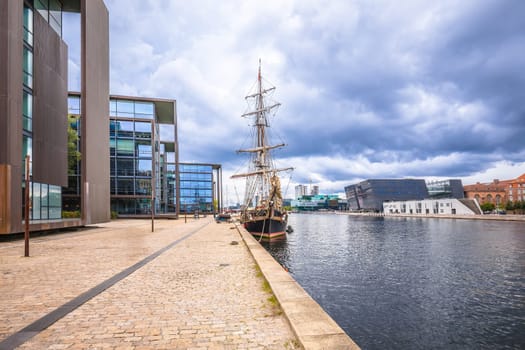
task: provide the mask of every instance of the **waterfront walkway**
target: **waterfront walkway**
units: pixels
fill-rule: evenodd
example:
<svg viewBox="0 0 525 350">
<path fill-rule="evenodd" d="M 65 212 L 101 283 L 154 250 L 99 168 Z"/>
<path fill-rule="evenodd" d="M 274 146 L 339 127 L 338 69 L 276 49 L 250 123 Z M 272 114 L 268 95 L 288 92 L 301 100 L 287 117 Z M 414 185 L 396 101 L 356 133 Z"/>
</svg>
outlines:
<svg viewBox="0 0 525 350">
<path fill-rule="evenodd" d="M 196 220 L 157 220 L 155 232 L 151 233 L 151 222 L 147 220 L 119 220 L 80 230 L 35 238 L 30 241 L 30 258 L 24 258 L 23 241 L 6 242 L 0 243 L 0 350 L 18 346 L 23 349 L 297 349 L 301 346 L 282 310 L 272 297 L 271 292 L 241 236 L 233 224 L 217 224 L 209 217 Z"/>
</svg>

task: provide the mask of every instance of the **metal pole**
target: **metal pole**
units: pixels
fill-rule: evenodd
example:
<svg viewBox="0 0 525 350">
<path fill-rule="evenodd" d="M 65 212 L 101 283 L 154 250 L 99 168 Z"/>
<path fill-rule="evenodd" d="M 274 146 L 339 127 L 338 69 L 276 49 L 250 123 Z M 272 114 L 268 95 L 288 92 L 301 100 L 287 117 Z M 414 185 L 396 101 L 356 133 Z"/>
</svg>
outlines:
<svg viewBox="0 0 525 350">
<path fill-rule="evenodd" d="M 30 156 L 26 154 L 25 163 L 25 232 L 24 237 L 25 243 L 24 256 L 29 258 L 29 229 L 30 199 L 29 193 L 30 180 L 30 176 L 29 172 L 30 172 L 29 166 L 30 162 Z"/>
</svg>

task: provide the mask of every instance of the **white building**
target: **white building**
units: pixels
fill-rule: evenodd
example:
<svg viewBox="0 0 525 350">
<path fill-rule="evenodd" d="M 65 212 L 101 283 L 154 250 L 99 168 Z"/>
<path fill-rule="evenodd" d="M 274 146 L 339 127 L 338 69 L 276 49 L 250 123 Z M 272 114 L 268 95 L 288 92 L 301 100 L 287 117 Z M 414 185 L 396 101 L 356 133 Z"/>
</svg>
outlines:
<svg viewBox="0 0 525 350">
<path fill-rule="evenodd" d="M 307 195 L 307 186 L 303 185 L 299 185 L 295 186 L 295 197 L 296 199 L 301 197 Z"/>
<path fill-rule="evenodd" d="M 453 198 L 449 199 L 431 199 L 407 201 L 401 201 L 383 202 L 383 211 L 385 215 L 405 214 L 426 215 L 475 215 L 482 214 L 482 212 L 477 201 L 470 199 L 458 199 Z"/>
</svg>

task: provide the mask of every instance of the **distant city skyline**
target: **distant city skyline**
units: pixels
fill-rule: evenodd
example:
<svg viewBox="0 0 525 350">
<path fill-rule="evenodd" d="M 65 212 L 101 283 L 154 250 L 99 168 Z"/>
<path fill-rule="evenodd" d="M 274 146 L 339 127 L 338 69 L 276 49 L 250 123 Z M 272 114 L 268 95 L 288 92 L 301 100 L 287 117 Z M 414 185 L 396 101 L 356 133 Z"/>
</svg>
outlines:
<svg viewBox="0 0 525 350">
<path fill-rule="evenodd" d="M 417 1 L 394 3 L 386 1 L 332 1 L 328 4 L 299 1 L 157 2 L 105 0 L 110 13 L 111 77 L 110 92 L 116 94 L 177 99 L 181 161 L 223 164 L 225 184 L 242 194 L 245 184 L 228 180 L 229 176 L 243 167 L 245 160 L 234 152 L 243 146 L 249 132 L 246 120 L 239 116 L 246 110 L 243 98 L 256 79 L 258 59 L 262 59 L 263 75 L 277 88 L 275 99 L 283 103 L 272 125 L 273 134 L 290 146 L 277 153 L 277 165 L 295 167 L 286 195 L 291 198 L 295 185 L 312 181 L 327 193 L 342 193 L 345 186 L 369 178 L 419 178 L 432 179 L 459 178 L 465 184 L 517 177 L 525 172 L 525 71 L 525 3 L 517 0 L 473 2 L 443 1 L 436 3 Z M 79 90 L 79 62 L 76 45 L 77 25 L 72 16 L 64 16 L 64 36 L 70 47 L 70 90 Z"/>
</svg>

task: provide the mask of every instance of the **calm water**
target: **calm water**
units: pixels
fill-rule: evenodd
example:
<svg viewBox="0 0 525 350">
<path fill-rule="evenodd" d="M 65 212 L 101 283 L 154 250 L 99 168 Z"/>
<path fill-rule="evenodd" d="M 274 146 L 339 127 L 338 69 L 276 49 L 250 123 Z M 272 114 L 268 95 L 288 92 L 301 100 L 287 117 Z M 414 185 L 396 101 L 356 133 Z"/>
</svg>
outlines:
<svg viewBox="0 0 525 350">
<path fill-rule="evenodd" d="M 306 291 L 316 300 L 363 349 L 525 349 L 525 223 L 435 219 L 359 217 L 331 214 L 292 214 L 288 223 L 295 229 L 284 242 L 264 244 L 272 255 L 285 266 Z"/>
</svg>

